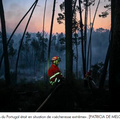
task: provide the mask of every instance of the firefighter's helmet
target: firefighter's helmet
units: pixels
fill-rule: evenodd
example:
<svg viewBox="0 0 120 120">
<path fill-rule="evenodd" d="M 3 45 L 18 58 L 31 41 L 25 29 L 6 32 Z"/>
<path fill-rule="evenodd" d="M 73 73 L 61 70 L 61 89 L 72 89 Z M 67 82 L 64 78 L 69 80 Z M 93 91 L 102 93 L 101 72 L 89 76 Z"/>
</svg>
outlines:
<svg viewBox="0 0 120 120">
<path fill-rule="evenodd" d="M 58 60 L 60 63 L 61 59 L 57 56 L 55 56 L 52 58 L 52 62 Z"/>
</svg>

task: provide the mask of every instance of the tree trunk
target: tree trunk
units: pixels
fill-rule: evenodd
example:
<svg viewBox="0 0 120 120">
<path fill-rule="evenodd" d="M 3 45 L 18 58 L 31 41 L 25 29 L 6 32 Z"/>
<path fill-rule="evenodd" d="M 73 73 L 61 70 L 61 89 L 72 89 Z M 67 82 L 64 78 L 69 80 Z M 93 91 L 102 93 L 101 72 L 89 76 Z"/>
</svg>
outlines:
<svg viewBox="0 0 120 120">
<path fill-rule="evenodd" d="M 36 1 L 33 3 L 33 4 L 23 17 L 17 25 L 9 38 L 7 42 L 7 47 L 8 45 L 11 40 L 11 39 L 19 26 L 26 16 L 30 11 L 33 7 L 35 5 Z M 3 58 L 4 55 L 2 54 L 0 61 L 0 68 L 1 70 L 1 66 Z"/>
<path fill-rule="evenodd" d="M 85 72 L 86 70 L 86 51 L 87 39 L 87 25 L 88 13 L 88 0 L 86 0 L 85 13 L 85 26 L 84 39 L 85 40 L 84 49 L 85 53 L 84 51 L 85 63 Z"/>
<path fill-rule="evenodd" d="M 50 62 L 50 52 L 51 44 L 52 32 L 54 19 L 55 8 L 56 0 L 54 0 L 53 6 L 53 10 L 51 24 L 50 35 L 49 40 L 48 53 L 47 65 L 47 69 L 48 71 L 50 64 L 49 66 Z"/>
<path fill-rule="evenodd" d="M 7 45 L 6 31 L 6 29 L 5 20 L 3 6 L 2 0 L 0 0 L 0 12 L 1 22 L 2 36 L 3 47 L 4 59 L 5 75 L 5 77 L 7 85 L 11 84 L 10 83 L 10 77 L 9 64 L 8 56 Z"/>
<path fill-rule="evenodd" d="M 78 47 L 77 42 L 76 31 L 76 27 L 74 23 L 75 31 L 75 39 L 76 51 L 76 79 L 78 79 Z M 72 12 L 72 18 L 73 20 L 73 15 L 75 11 L 76 4 L 77 0 L 75 0 L 75 1 Z M 74 18 L 76 22 L 76 12 L 75 14 L 75 18 Z"/>
<path fill-rule="evenodd" d="M 90 42 L 90 68 L 91 70 L 92 62 L 92 47 Z M 90 30 L 91 28 L 91 7 L 89 5 L 89 13 L 90 25 Z M 86 68 L 88 72 L 87 58 L 86 61 Z M 87 56 L 86 55 L 86 57 L 87 57 Z"/>
<path fill-rule="evenodd" d="M 72 82 L 73 74 L 72 76 L 73 72 L 73 58 L 72 43 L 72 0 L 65 0 L 65 29 L 66 43 L 66 79 L 68 84 L 71 84 Z"/>
<path fill-rule="evenodd" d="M 100 0 L 99 0 L 96 8 L 93 20 L 92 25 L 90 30 L 90 34 L 88 46 L 87 57 L 87 70 L 89 67 L 88 66 L 89 60 L 89 56 L 90 50 L 92 54 L 91 48 L 91 44 L 92 32 L 95 20 L 97 12 L 100 2 Z M 92 59 L 91 57 L 90 60 Z M 91 64 L 91 63 L 90 62 L 90 64 Z"/>
<path fill-rule="evenodd" d="M 44 61 L 45 59 L 44 46 L 44 30 L 45 22 L 45 18 L 46 8 L 47 0 L 45 0 L 44 12 L 43 17 L 43 55 Z M 44 82 L 45 80 L 45 76 L 46 78 L 45 73 L 46 73 L 45 70 L 45 61 L 42 62 L 44 62 Z"/>
<path fill-rule="evenodd" d="M 112 29 L 112 43 L 111 54 L 110 59 L 109 74 L 109 83 L 110 87 L 109 85 L 111 96 L 111 105 L 113 106 L 110 106 L 114 108 L 113 109 L 117 111 L 120 110 L 120 98 L 118 94 L 119 94 L 120 88 L 120 42 L 119 37 L 120 39 L 120 33 L 119 35 L 120 31 L 120 0 L 112 0 L 112 6 L 111 4 L 112 10 L 112 26 L 113 24 Z M 114 18 L 113 16 L 114 13 Z"/>
<path fill-rule="evenodd" d="M 80 15 L 80 21 L 81 35 L 81 43 L 82 47 L 81 45 L 82 51 L 82 56 L 83 70 L 83 78 L 86 72 L 85 65 L 84 49 L 83 42 L 84 39 L 83 36 L 83 29 L 82 16 L 81 3 L 81 1 L 79 0 L 79 7 L 80 11 L 79 9 Z"/>
<path fill-rule="evenodd" d="M 34 78 L 36 75 L 36 58 L 37 56 L 35 54 L 34 63 L 34 68 L 33 66 L 34 70 Z"/>
<path fill-rule="evenodd" d="M 66 79 L 67 85 L 65 91 L 65 92 L 67 96 L 65 99 L 66 102 L 67 100 L 66 105 L 66 109 L 70 111 L 74 110 L 73 109 L 73 102 L 72 98 L 73 94 L 73 57 L 72 42 L 72 0 L 65 0 L 65 29 L 66 45 Z"/>
<path fill-rule="evenodd" d="M 72 12 L 72 20 L 73 18 L 73 17 L 75 10 L 76 5 L 77 1 L 78 0 L 75 0 L 75 1 Z"/>
<path fill-rule="evenodd" d="M 99 89 L 102 89 L 103 88 L 106 76 L 108 65 L 110 59 L 111 47 L 111 42 L 110 42 L 107 53 L 104 64 L 104 66 L 100 80 L 99 87 Z"/>
<path fill-rule="evenodd" d="M 15 77 L 17 83 L 17 72 L 18 64 L 19 60 L 20 52 L 22 45 L 25 34 L 30 21 L 35 8 L 37 4 L 38 0 L 36 0 L 36 4 L 34 6 L 29 18 L 26 26 L 22 37 L 20 42 L 20 46 L 19 46 L 17 58 L 16 62 L 15 71 Z"/>
<path fill-rule="evenodd" d="M 78 50 L 77 39 L 75 35 L 75 39 L 76 49 L 76 79 L 78 79 Z M 75 33 L 76 35 L 76 30 Z"/>
</svg>

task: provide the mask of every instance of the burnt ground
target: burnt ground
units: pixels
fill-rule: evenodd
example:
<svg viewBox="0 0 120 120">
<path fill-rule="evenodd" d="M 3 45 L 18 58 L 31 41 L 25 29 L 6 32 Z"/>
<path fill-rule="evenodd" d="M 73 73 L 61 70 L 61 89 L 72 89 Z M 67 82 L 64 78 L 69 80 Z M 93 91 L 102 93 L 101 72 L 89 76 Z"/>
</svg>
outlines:
<svg viewBox="0 0 120 120">
<path fill-rule="evenodd" d="M 58 87 L 56 89 L 47 101 L 43 106 L 38 112 L 84 112 L 107 112 L 112 111 L 111 107 L 110 106 L 110 95 L 109 90 L 105 90 L 105 89 L 100 91 L 96 89 L 92 91 L 89 87 L 87 88 L 84 87 L 83 82 L 84 81 L 76 81 L 71 87 L 66 84 L 62 84 Z M 48 84 L 42 81 L 38 81 L 34 83 L 25 83 L 16 85 L 6 86 L 4 82 L 5 81 L 0 81 L 0 107 L 0 112 L 35 112 L 37 109 L 43 102 L 51 92 L 55 88 Z"/>
</svg>

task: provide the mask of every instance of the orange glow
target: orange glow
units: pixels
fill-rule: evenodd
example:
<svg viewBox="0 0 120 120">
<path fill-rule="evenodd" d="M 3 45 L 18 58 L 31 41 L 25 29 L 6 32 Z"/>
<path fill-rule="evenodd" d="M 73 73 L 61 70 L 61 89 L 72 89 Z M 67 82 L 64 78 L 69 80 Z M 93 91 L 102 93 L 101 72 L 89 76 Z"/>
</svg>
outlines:
<svg viewBox="0 0 120 120">
<path fill-rule="evenodd" d="M 40 31 L 38 32 L 42 32 L 43 28 L 43 13 L 40 13 L 39 8 L 36 8 L 36 12 L 34 13 L 30 22 L 27 30 L 28 32 L 32 32 L 34 33 Z M 12 15 L 14 16 L 9 16 L 10 13 L 8 12 L 6 12 L 6 20 L 7 32 L 12 32 L 20 20 L 23 16 L 25 12 L 23 10 L 22 12 L 18 17 L 17 13 L 15 17 L 12 10 L 11 15 Z M 110 19 L 111 21 L 110 15 L 105 18 L 101 18 L 98 16 L 101 11 L 103 10 L 100 10 L 96 16 L 94 24 L 94 29 L 102 28 L 106 29 L 110 29 L 111 23 Z M 53 29 L 53 33 L 61 33 L 61 32 L 65 33 L 65 24 L 59 24 L 57 23 L 57 19 L 58 15 L 56 15 L 60 12 L 58 8 L 56 8 L 55 16 L 54 20 Z M 48 33 L 50 33 L 51 22 L 52 12 L 52 8 L 50 13 L 47 9 L 46 13 L 45 24 L 44 31 Z M 28 15 L 26 19 L 25 17 L 25 19 L 19 27 L 17 31 L 16 31 L 17 33 L 25 31 L 24 30 L 29 16 Z M 84 22 L 84 13 L 83 15 L 83 24 Z M 91 19 L 93 19 L 93 15 L 92 13 Z M 79 14 L 77 19 L 79 20 Z M 89 24 L 89 19 L 88 21 L 88 26 Z M 94 10 L 91 12 L 94 13 Z"/>
<path fill-rule="evenodd" d="M 96 18 L 94 25 L 94 29 L 102 28 L 106 29 L 110 29 L 111 23 L 110 24 L 110 19 L 108 18 Z M 32 25 L 29 25 L 29 27 L 28 31 L 31 32 L 35 32 L 42 31 L 42 24 L 38 23 L 39 22 L 36 22 L 32 23 Z M 55 20 L 53 27 L 53 33 L 57 33 L 55 32 L 61 33 L 61 32 L 65 33 L 65 25 L 63 24 L 58 24 Z M 50 27 L 50 22 L 46 22 L 45 27 L 45 32 L 50 33 L 50 29 L 51 25 Z"/>
<path fill-rule="evenodd" d="M 107 18 L 103 18 L 96 16 L 94 24 L 93 28 L 94 26 L 94 29 L 102 28 L 106 29 L 110 29 L 111 23 L 110 19 L 111 21 L 110 14 Z M 33 20 L 29 26 L 29 31 L 31 32 L 35 32 L 42 31 L 43 27 L 42 25 L 42 21 L 41 19 L 41 23 L 36 20 Z M 63 24 L 58 24 L 56 18 L 54 18 L 53 31 L 53 33 L 57 33 L 55 32 L 61 33 L 61 32 L 65 33 L 65 25 Z M 46 20 L 45 23 L 45 29 L 44 27 L 45 32 L 50 33 L 51 22 L 50 18 L 49 20 Z M 88 26 L 89 24 L 89 19 L 88 21 Z"/>
<path fill-rule="evenodd" d="M 109 15 L 107 18 L 102 18 L 96 17 L 94 25 L 94 29 L 102 28 L 106 29 L 110 29 L 111 24 L 110 17 Z M 31 20 L 31 21 L 28 27 L 27 31 L 32 32 L 42 32 L 43 28 L 42 21 L 38 22 L 38 20 L 34 20 L 35 19 Z M 53 29 L 53 33 L 57 33 L 55 32 L 61 33 L 61 32 L 65 33 L 65 25 L 63 24 L 58 24 L 56 20 L 54 20 Z M 7 26 L 7 32 L 9 32 L 13 31 L 16 25 L 17 25 L 17 20 L 16 22 L 12 21 L 7 21 L 6 28 Z M 50 33 L 51 21 L 49 20 L 50 21 L 46 21 L 45 24 L 45 29 L 44 27 L 45 32 Z M 22 23 L 16 32 L 23 32 L 25 28 L 26 22 L 26 21 L 23 23 Z"/>
<path fill-rule="evenodd" d="M 110 29 L 111 25 L 111 20 L 109 15 L 107 18 L 103 18 L 97 17 L 94 24 L 94 28 L 97 29 L 99 28 Z"/>
<path fill-rule="evenodd" d="M 7 32 L 11 33 L 14 29 L 20 20 L 24 15 L 28 9 L 29 9 L 33 2 L 33 0 L 31 0 L 28 2 L 26 2 L 30 4 L 25 4 L 26 1 L 20 0 L 19 3 L 15 0 L 7 1 L 8 0 L 4 1 L 5 14 L 6 22 L 6 28 Z M 44 4 L 44 0 L 38 2 L 39 7 L 38 5 L 35 10 L 31 20 L 28 27 L 27 31 L 30 32 L 42 32 L 43 28 L 43 22 Z M 97 16 L 102 12 L 105 11 L 104 6 L 106 3 L 107 5 L 107 1 L 101 1 L 99 8 L 97 12 L 96 19 L 95 17 L 94 29 L 102 28 L 106 29 L 110 29 L 111 23 L 110 18 L 111 20 L 110 15 L 105 18 L 101 18 Z M 58 13 L 62 13 L 61 12 L 59 5 L 64 1 L 62 0 L 58 0 L 56 4 L 55 13 L 54 23 L 53 28 L 53 33 L 57 33 L 55 32 L 61 33 L 61 32 L 65 33 L 65 26 L 64 24 L 60 24 L 60 26 L 57 22 Z M 48 1 L 46 10 L 45 27 L 44 31 L 48 33 L 50 33 L 51 22 L 53 7 L 53 1 L 51 0 L 52 1 Z M 29 17 L 30 13 L 29 13 L 25 19 L 19 27 L 17 31 L 15 32 L 19 33 L 20 31 L 20 33 L 24 31 L 27 21 Z M 91 19 L 93 19 L 93 16 L 95 12 L 96 8 L 96 7 L 98 0 L 96 0 L 96 2 L 95 6 L 92 6 L 91 9 Z M 84 10 L 83 12 L 83 24 L 84 22 Z M 78 16 L 78 21 L 79 19 L 79 14 Z M 88 23 L 89 25 L 89 21 L 88 19 Z M 89 17 L 89 14 L 88 15 Z"/>
</svg>

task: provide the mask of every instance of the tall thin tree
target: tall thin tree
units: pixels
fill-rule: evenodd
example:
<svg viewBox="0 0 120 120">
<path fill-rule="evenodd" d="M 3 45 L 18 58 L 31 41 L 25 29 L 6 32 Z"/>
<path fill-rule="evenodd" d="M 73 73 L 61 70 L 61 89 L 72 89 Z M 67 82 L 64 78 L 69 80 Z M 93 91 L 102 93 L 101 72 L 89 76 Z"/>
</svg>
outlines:
<svg viewBox="0 0 120 120">
<path fill-rule="evenodd" d="M 84 50 L 85 64 L 85 73 L 86 71 L 86 52 L 87 38 L 87 27 L 88 13 L 88 0 L 86 0 L 85 3 L 85 25 L 84 38 L 85 43 L 84 44 Z"/>
<path fill-rule="evenodd" d="M 90 42 L 90 68 L 91 70 L 92 62 L 92 46 Z M 90 29 L 91 31 L 91 26 L 92 28 L 91 23 L 91 6 L 89 6 L 89 15 L 90 25 Z M 86 62 L 86 68 L 88 71 L 88 67 Z M 87 56 L 86 55 L 86 57 L 87 57 Z M 87 63 L 87 60 L 86 61 Z"/>
<path fill-rule="evenodd" d="M 72 11 L 72 20 L 73 18 L 74 12 L 76 15 L 75 11 L 76 12 L 75 8 L 76 6 L 77 0 L 75 0 L 74 3 Z"/>
<path fill-rule="evenodd" d="M 65 0 L 65 29 L 66 45 L 66 78 L 67 86 L 65 91 L 67 91 L 67 95 L 66 100 L 67 102 L 66 109 L 71 110 L 69 111 L 73 110 L 72 94 L 73 86 L 73 57 L 72 42 L 72 0 Z"/>
<path fill-rule="evenodd" d="M 88 46 L 87 57 L 87 70 L 88 68 L 89 60 L 89 56 L 91 49 L 90 45 L 91 47 L 91 41 L 93 28 L 96 16 L 100 2 L 100 0 L 99 0 L 96 8 L 93 20 L 90 31 L 90 34 Z"/>
<path fill-rule="evenodd" d="M 78 48 L 77 37 L 78 37 L 75 29 L 75 38 L 76 50 L 76 79 L 78 79 Z"/>
<path fill-rule="evenodd" d="M 79 6 L 80 20 L 80 27 L 81 31 L 80 29 L 81 35 L 81 45 L 82 51 L 81 49 L 82 54 L 82 58 L 83 68 L 83 76 L 84 76 L 86 72 L 85 67 L 85 60 L 84 53 L 84 49 L 83 40 L 84 42 L 83 33 L 83 28 L 82 15 L 81 2 L 81 0 L 79 0 Z"/>
<path fill-rule="evenodd" d="M 9 64 L 8 55 L 7 44 L 6 31 L 5 19 L 3 5 L 2 0 L 0 0 L 0 14 L 1 20 L 2 34 L 2 38 L 3 46 L 4 58 L 4 62 L 5 72 L 5 76 L 6 82 L 9 86 L 10 82 L 10 70 L 9 72 L 10 68 L 9 70 Z"/>
<path fill-rule="evenodd" d="M 65 29 L 66 43 L 66 79 L 68 84 L 71 84 L 72 82 L 73 74 L 72 76 L 73 72 L 73 58 L 72 43 L 72 0 L 65 0 Z"/>
<path fill-rule="evenodd" d="M 45 0 L 44 12 L 43 17 L 43 43 L 44 41 L 44 32 L 45 20 L 45 16 L 46 10 L 47 0 Z M 46 74 L 45 69 L 45 60 L 44 63 L 44 81 L 45 79 L 45 72 Z M 43 59 L 45 57 L 44 52 L 43 53 Z M 43 45 L 43 49 L 44 51 L 44 43 Z"/>
<path fill-rule="evenodd" d="M 110 59 L 111 47 L 112 46 L 111 41 L 110 41 L 109 45 L 106 56 L 103 69 L 102 74 L 100 79 L 99 88 L 99 89 L 103 89 L 104 85 L 107 72 L 108 64 Z"/>
<path fill-rule="evenodd" d="M 34 11 L 37 4 L 38 0 L 36 0 L 36 2 L 31 13 L 25 28 L 23 35 L 21 39 L 20 44 L 18 51 L 17 60 L 16 60 L 15 73 L 16 73 L 15 76 L 17 82 L 17 72 L 18 64 L 19 60 L 20 52 L 22 45 L 25 34 L 30 21 Z"/>
<path fill-rule="evenodd" d="M 24 19 L 33 7 L 35 5 L 36 1 L 35 1 L 30 8 L 22 18 L 17 25 L 10 36 L 7 42 L 7 47 L 8 45 L 11 40 L 11 39 L 19 26 Z M 0 69 L 1 67 L 2 62 L 4 55 L 4 53 L 3 53 L 0 60 Z"/>
<path fill-rule="evenodd" d="M 76 8 L 75 10 L 76 6 L 77 0 L 75 0 L 73 7 L 72 14 L 72 18 L 75 22 L 74 21 L 75 34 L 74 33 L 75 37 L 76 51 L 76 80 L 78 77 L 78 51 L 77 38 L 77 34 L 76 33 L 77 29 L 75 24 L 76 22 Z M 73 17 L 74 14 L 74 19 Z"/>
<path fill-rule="evenodd" d="M 47 65 L 47 69 L 49 69 L 50 59 L 50 54 L 51 48 L 50 50 L 51 46 L 51 40 L 52 36 L 53 24 L 54 20 L 55 8 L 56 0 L 54 0 L 53 4 L 53 8 L 52 17 L 51 24 L 50 33 L 49 40 L 48 53 Z"/>
</svg>

